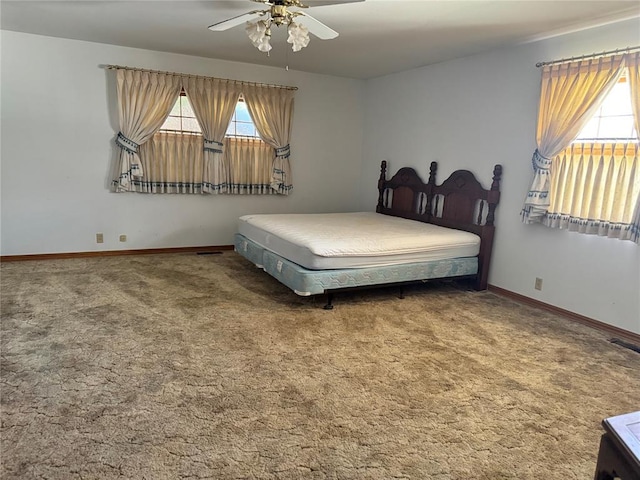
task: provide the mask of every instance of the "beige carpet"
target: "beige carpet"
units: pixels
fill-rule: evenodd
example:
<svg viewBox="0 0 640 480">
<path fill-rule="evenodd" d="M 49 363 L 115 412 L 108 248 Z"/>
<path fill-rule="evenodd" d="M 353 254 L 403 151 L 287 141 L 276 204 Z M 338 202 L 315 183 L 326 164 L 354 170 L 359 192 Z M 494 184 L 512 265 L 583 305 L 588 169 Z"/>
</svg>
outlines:
<svg viewBox="0 0 640 480">
<path fill-rule="evenodd" d="M 2 308 L 2 426 L 1 430 L 2 478 L 95 479 L 259 478 L 360 479 L 592 479 L 603 418 L 640 409 L 640 354 L 609 343 L 607 337 L 590 329 L 488 293 L 440 285 L 411 288 L 403 301 L 389 289 L 338 295 L 334 311 L 323 311 L 321 299 L 300 298 L 234 253 L 219 255 L 154 255 L 1 264 Z"/>
</svg>

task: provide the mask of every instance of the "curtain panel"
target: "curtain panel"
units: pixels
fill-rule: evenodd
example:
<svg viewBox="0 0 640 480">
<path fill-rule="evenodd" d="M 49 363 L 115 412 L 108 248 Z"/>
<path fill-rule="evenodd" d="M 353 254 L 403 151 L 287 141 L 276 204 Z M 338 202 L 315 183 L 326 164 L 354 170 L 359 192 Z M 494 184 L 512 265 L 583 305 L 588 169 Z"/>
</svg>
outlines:
<svg viewBox="0 0 640 480">
<path fill-rule="evenodd" d="M 582 128 L 590 119 L 623 73 L 624 55 L 604 57 L 576 62 L 556 64 L 544 66 L 542 71 L 540 100 L 539 104 L 536 139 L 537 147 L 532 158 L 534 177 L 521 213 L 523 223 L 537 223 L 542 222 L 550 207 L 550 170 L 554 157 L 567 148 L 577 136 Z"/>
<path fill-rule="evenodd" d="M 555 158 L 551 168 L 550 185 L 550 205 L 542 220 L 543 224 L 550 227 L 626 240 L 633 240 L 634 230 L 632 221 L 640 191 L 640 161 L 638 144 L 618 144 L 587 143 L 572 145 Z"/>
<path fill-rule="evenodd" d="M 224 160 L 224 142 L 226 131 L 232 117 L 241 92 L 240 87 L 237 83 L 215 78 L 191 77 L 183 77 L 183 87 L 201 127 L 203 136 L 204 164 L 202 185 L 204 193 L 225 193 L 228 188 L 228 165 Z"/>
<path fill-rule="evenodd" d="M 145 173 L 144 177 L 135 178 L 132 182 L 130 191 L 142 193 L 167 193 L 200 194 L 205 192 L 204 175 L 204 159 L 203 136 L 194 134 L 166 132 L 158 132 L 146 143 L 140 147 L 140 157 Z"/>
<path fill-rule="evenodd" d="M 243 95 L 252 119 L 261 138 L 275 149 L 275 154 L 272 167 L 271 186 L 278 194 L 288 195 L 292 189 L 292 176 L 290 162 L 290 141 L 294 104 L 294 91 L 283 88 L 267 88 L 257 85 L 243 87 Z"/>
<path fill-rule="evenodd" d="M 143 178 L 145 174 L 139 155 L 140 146 L 149 140 L 161 126 L 169 114 L 181 90 L 181 79 L 173 75 L 142 71 L 118 69 L 116 73 L 119 120 L 120 130 L 116 138 L 116 143 L 120 150 L 118 158 L 119 167 L 118 169 L 119 177 L 114 180 L 114 187 L 116 191 L 133 191 L 132 181 Z"/>
<path fill-rule="evenodd" d="M 228 193 L 233 194 L 277 194 L 278 192 L 272 188 L 271 184 L 274 153 L 273 148 L 262 140 L 244 137 L 230 137 L 225 139 L 225 163 L 229 165 L 228 188 Z"/>
<path fill-rule="evenodd" d="M 630 85 L 632 104 L 632 108 L 634 116 L 634 122 L 637 136 L 640 138 L 640 52 L 627 54 L 628 74 L 628 78 Z M 637 198 L 633 216 L 632 216 L 629 239 L 640 245 L 640 193 Z"/>
</svg>

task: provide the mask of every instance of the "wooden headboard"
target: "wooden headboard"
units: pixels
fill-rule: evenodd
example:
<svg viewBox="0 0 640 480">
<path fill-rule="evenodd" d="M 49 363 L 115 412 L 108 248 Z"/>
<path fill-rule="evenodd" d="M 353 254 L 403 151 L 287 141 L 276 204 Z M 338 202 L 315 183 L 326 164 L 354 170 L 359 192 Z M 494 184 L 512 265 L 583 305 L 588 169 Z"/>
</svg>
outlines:
<svg viewBox="0 0 640 480">
<path fill-rule="evenodd" d="M 469 170 L 456 170 L 440 185 L 436 184 L 437 161 L 431 163 L 428 183 L 424 183 L 415 170 L 408 167 L 401 168 L 390 180 L 386 179 L 387 162 L 382 161 L 378 185 L 379 195 L 376 209 L 378 213 L 401 217 L 451 228 L 468 231 L 477 234 L 481 239 L 480 251 L 478 257 L 478 271 L 475 289 L 482 290 L 487 288 L 488 273 L 495 228 L 494 224 L 495 210 L 500 198 L 499 186 L 502 173 L 502 165 L 495 165 L 490 189 L 485 189 Z"/>
</svg>

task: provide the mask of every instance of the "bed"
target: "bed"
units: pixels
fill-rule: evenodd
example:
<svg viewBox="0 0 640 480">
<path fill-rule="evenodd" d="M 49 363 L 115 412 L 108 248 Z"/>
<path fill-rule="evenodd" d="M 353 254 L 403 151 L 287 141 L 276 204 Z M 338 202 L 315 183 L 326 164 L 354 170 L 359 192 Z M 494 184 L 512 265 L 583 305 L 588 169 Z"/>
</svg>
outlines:
<svg viewBox="0 0 640 480">
<path fill-rule="evenodd" d="M 436 183 L 437 163 L 432 161 L 428 180 L 425 184 L 413 168 L 403 167 L 387 180 L 387 163 L 383 160 L 378 183 L 378 200 L 375 212 L 363 212 L 324 214 L 271 214 L 248 215 L 240 217 L 234 241 L 234 250 L 301 296 L 327 295 L 326 309 L 333 308 L 333 293 L 350 289 L 449 279 L 473 279 L 475 289 L 486 290 L 494 233 L 495 210 L 500 198 L 501 165 L 494 166 L 491 188 L 485 189 L 470 170 L 456 170 L 441 184 Z"/>
</svg>

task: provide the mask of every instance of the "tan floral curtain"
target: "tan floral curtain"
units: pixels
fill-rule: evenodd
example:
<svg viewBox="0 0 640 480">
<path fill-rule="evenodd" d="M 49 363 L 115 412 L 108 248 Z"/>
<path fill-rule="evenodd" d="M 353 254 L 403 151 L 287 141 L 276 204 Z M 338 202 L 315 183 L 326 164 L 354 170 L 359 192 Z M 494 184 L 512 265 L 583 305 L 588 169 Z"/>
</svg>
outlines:
<svg viewBox="0 0 640 480">
<path fill-rule="evenodd" d="M 279 194 L 288 195 L 293 188 L 290 161 L 290 143 L 295 91 L 288 89 L 253 85 L 243 87 L 243 95 L 252 119 L 261 138 L 275 149 L 270 185 Z"/>
<path fill-rule="evenodd" d="M 521 216 L 524 223 L 542 222 L 549 209 L 550 168 L 554 157 L 564 150 L 577 136 L 582 128 L 590 119 L 623 72 L 623 55 L 611 57 L 604 57 L 575 62 L 543 66 L 536 138 L 537 146 L 533 156 L 534 178 L 523 207 Z"/>
<path fill-rule="evenodd" d="M 117 136 L 116 143 L 120 149 L 118 174 L 118 178 L 114 179 L 114 186 L 117 191 L 131 191 L 135 189 L 132 182 L 143 178 L 145 173 L 139 155 L 139 148 L 152 137 L 161 126 L 171 110 L 180 92 L 181 86 L 181 79 L 173 75 L 151 72 L 126 69 L 118 69 L 116 73 L 119 120 L 120 131 Z"/>
<path fill-rule="evenodd" d="M 192 106 L 195 115 L 202 129 L 204 154 L 203 159 L 204 163 L 202 181 L 204 193 L 223 193 L 227 191 L 228 166 L 225 162 L 223 153 L 225 134 L 236 107 L 240 94 L 238 83 L 221 79 L 188 76 L 183 78 L 183 87 Z"/>
</svg>

